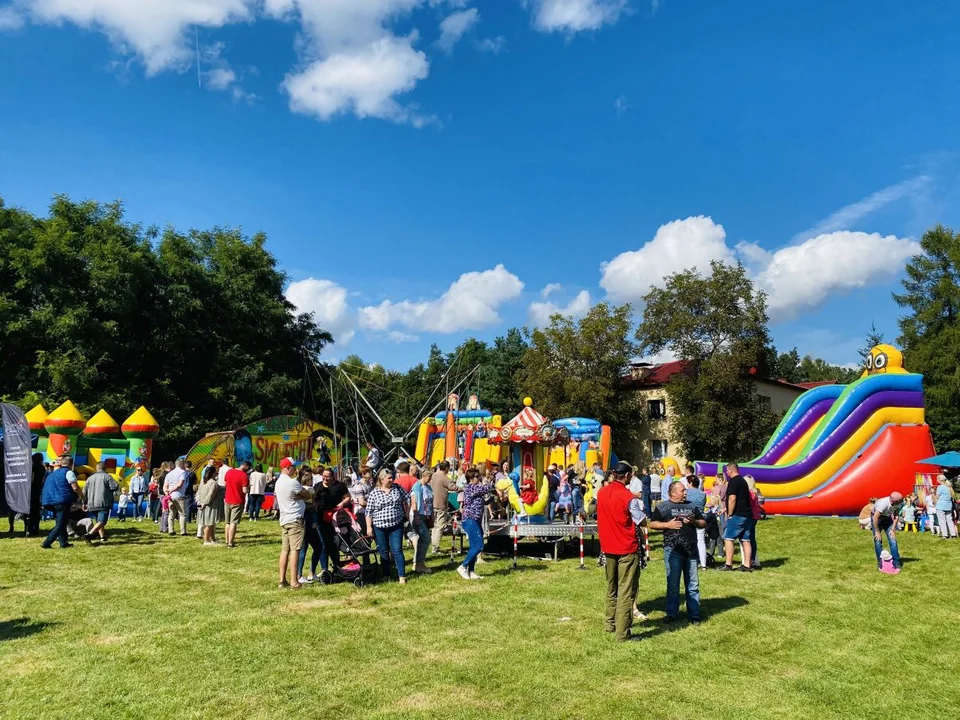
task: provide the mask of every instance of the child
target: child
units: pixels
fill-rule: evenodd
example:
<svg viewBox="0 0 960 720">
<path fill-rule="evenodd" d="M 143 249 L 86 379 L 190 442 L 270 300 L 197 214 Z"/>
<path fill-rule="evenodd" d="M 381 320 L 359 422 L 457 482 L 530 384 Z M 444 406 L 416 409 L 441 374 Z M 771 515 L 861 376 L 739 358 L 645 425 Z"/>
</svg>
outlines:
<svg viewBox="0 0 960 720">
<path fill-rule="evenodd" d="M 121 491 L 118 501 L 118 522 L 125 522 L 127 514 L 127 510 L 129 503 L 129 496 L 126 491 Z"/>
<path fill-rule="evenodd" d="M 874 509 L 876 498 L 870 498 L 869 502 L 860 511 L 858 520 L 860 528 L 865 530 L 869 529 Z"/>
<path fill-rule="evenodd" d="M 558 491 L 558 497 L 556 506 L 558 511 L 562 513 L 567 521 L 572 514 L 573 506 L 573 488 L 568 478 L 565 474 L 561 479 Z"/>
<path fill-rule="evenodd" d="M 894 566 L 893 563 L 892 556 L 889 551 L 883 550 L 881 553 L 881 563 L 880 572 L 887 574 L 900 574 L 900 569 Z"/>
<path fill-rule="evenodd" d="M 904 532 L 910 532 L 917 533 L 916 509 L 913 503 L 913 497 L 912 495 L 908 497 L 901 510 L 901 517 L 904 524 Z"/>
<path fill-rule="evenodd" d="M 160 522 L 160 533 L 168 533 L 168 526 L 170 511 L 171 498 L 170 494 L 164 494 L 161 499 L 161 510 L 162 512 Z"/>
</svg>

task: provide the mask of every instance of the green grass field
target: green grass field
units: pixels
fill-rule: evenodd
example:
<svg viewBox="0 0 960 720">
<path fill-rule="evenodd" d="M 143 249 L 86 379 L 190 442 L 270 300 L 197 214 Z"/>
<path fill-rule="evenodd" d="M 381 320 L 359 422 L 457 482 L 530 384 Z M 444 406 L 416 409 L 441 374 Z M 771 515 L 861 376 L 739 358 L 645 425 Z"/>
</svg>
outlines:
<svg viewBox="0 0 960 720">
<path fill-rule="evenodd" d="M 897 717 L 960 717 L 960 613 L 960 544 L 920 535 L 900 536 L 906 571 L 895 577 L 876 572 L 870 536 L 850 520 L 773 518 L 759 525 L 763 572 L 750 574 L 703 572 L 701 582 L 705 623 L 668 629 L 663 623 L 664 576 L 661 553 L 654 542 L 654 559 L 641 578 L 639 603 L 650 618 L 637 628 L 644 641 L 619 645 L 602 630 L 603 574 L 590 557 L 587 571 L 578 571 L 576 556 L 555 563 L 522 559 L 518 571 L 501 559 L 479 566 L 484 582 L 462 582 L 442 557 L 430 560 L 434 575 L 359 589 L 344 584 L 291 591 L 276 590 L 278 531 L 275 523 L 241 524 L 236 549 L 202 547 L 192 538 L 162 538 L 152 523 L 114 524 L 109 545 L 42 551 L 38 540 L 0 539 L 0 718 L 488 718 Z"/>
</svg>

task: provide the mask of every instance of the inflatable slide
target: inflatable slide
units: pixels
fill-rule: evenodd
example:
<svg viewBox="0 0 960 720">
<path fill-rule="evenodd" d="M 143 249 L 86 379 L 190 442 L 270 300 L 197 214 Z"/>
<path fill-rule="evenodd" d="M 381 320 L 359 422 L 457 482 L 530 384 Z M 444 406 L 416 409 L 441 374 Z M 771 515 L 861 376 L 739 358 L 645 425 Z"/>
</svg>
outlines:
<svg viewBox="0 0 960 720">
<path fill-rule="evenodd" d="M 921 375 L 906 372 L 900 351 L 890 345 L 880 345 L 872 349 L 863 375 L 852 384 L 817 387 L 801 395 L 793 404 L 759 456 L 748 462 L 739 464 L 741 474 L 753 476 L 766 499 L 765 510 L 772 514 L 829 515 L 857 514 L 870 497 L 880 497 L 897 490 L 905 494 L 912 492 L 916 473 L 937 470 L 918 465 L 917 461 L 934 455 L 933 441 L 924 419 L 924 402 Z M 696 471 L 712 480 L 722 468 L 723 462 L 696 462 Z"/>
</svg>

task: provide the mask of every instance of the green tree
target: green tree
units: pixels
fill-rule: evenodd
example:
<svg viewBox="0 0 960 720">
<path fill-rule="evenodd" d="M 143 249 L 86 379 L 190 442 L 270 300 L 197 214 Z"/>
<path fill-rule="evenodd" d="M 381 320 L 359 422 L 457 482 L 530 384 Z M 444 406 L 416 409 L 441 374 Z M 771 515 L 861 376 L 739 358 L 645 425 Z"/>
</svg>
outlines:
<svg viewBox="0 0 960 720">
<path fill-rule="evenodd" d="M 616 448 L 631 447 L 640 415 L 639 401 L 635 394 L 622 391 L 623 381 L 631 361 L 637 355 L 637 346 L 632 337 L 632 311 L 629 305 L 613 306 L 599 302 L 578 322 L 559 314 L 552 316 L 549 327 L 525 330 L 530 345 L 522 354 L 522 365 L 517 374 L 517 389 L 534 399 L 534 407 L 550 418 L 581 416 L 596 418 L 610 425 Z"/>
<path fill-rule="evenodd" d="M 903 292 L 893 294 L 894 301 L 908 312 L 899 319 L 900 336 L 899 341 L 903 349 L 907 369 L 924 375 L 927 418 L 940 447 L 955 447 L 960 441 L 960 307 L 960 235 L 945 227 L 938 225 L 924 233 L 920 242 L 921 251 L 906 264 L 906 275 L 902 281 Z"/>
<path fill-rule="evenodd" d="M 669 349 L 678 358 L 689 363 L 690 372 L 677 375 L 666 385 L 675 419 L 672 427 L 674 439 L 688 458 L 711 459 L 736 459 L 750 456 L 762 446 L 774 426 L 775 417 L 756 402 L 751 378 L 760 371 L 768 357 L 769 342 L 765 294 L 755 289 L 743 266 L 714 261 L 707 277 L 692 269 L 667 276 L 664 289 L 653 289 L 645 297 L 645 310 L 636 336 L 644 354 L 657 354 Z"/>
<path fill-rule="evenodd" d="M 163 233 L 125 222 L 121 203 L 75 202 L 58 195 L 45 218 L 0 203 L 0 379 L 0 396 L 24 403 L 39 399 L 49 409 L 70 398 L 88 415 L 103 406 L 120 422 L 141 403 L 151 410 L 162 427 L 155 454 L 160 458 L 182 452 L 206 432 L 239 426 L 263 416 L 295 410 L 303 403 L 304 354 L 316 355 L 332 339 L 307 316 L 297 315 L 282 293 L 287 279 L 266 247 L 266 237 L 225 228 L 181 233 L 169 227 Z"/>
</svg>

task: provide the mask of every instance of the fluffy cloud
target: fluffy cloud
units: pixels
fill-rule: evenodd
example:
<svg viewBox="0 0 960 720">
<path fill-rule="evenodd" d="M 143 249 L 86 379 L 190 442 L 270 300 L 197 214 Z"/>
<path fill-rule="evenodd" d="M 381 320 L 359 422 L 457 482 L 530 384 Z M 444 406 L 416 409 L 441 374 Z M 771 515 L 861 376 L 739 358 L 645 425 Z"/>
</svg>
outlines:
<svg viewBox="0 0 960 720">
<path fill-rule="evenodd" d="M 562 284 L 558 283 L 548 283 L 540 292 L 541 297 L 545 299 L 549 297 L 554 293 L 559 291 L 563 288 Z"/>
<path fill-rule="evenodd" d="M 913 240 L 861 232 L 839 231 L 819 235 L 800 244 L 786 247 L 772 253 L 756 277 L 757 285 L 768 292 L 770 317 L 775 320 L 788 319 L 801 311 L 818 305 L 833 293 L 848 291 L 888 280 L 902 269 L 907 259 L 919 251 L 919 244 Z"/>
<path fill-rule="evenodd" d="M 499 54 L 503 49 L 506 43 L 506 36 L 500 35 L 495 37 L 483 38 L 476 43 L 476 48 L 483 52 L 488 52 L 495 55 Z"/>
<path fill-rule="evenodd" d="M 557 31 L 571 33 L 587 30 L 595 30 L 606 24 L 615 24 L 628 4 L 628 0 L 532 0 L 534 26 L 545 33 Z"/>
<path fill-rule="evenodd" d="M 333 335 L 336 342 L 341 346 L 348 344 L 355 334 L 353 327 L 355 319 L 348 302 L 347 290 L 336 283 L 328 280 L 310 277 L 290 284 L 286 291 L 286 298 L 300 313 L 312 313 L 319 326 Z"/>
<path fill-rule="evenodd" d="M 87 29 L 95 29 L 105 33 L 118 48 L 142 57 L 148 76 L 167 69 L 182 69 L 192 63 L 194 48 L 186 33 L 189 27 L 221 27 L 227 24 L 251 20 L 259 0 L 15 0 L 15 5 L 37 23 L 56 23 L 69 22 Z"/>
<path fill-rule="evenodd" d="M 337 53 L 315 62 L 299 73 L 288 75 L 282 84 L 290 98 L 290 108 L 294 111 L 327 120 L 340 113 L 353 112 L 358 118 L 371 117 L 422 125 L 431 119 L 397 102 L 394 96 L 413 89 L 417 81 L 427 77 L 429 65 L 425 54 L 412 48 L 413 37 L 403 38 L 387 35 L 374 41 L 369 45 Z"/>
<path fill-rule="evenodd" d="M 591 306 L 591 297 L 588 291 L 582 290 L 565 306 L 561 306 L 555 303 L 547 301 L 536 301 L 531 303 L 528 310 L 531 324 L 536 327 L 544 327 L 550 324 L 550 318 L 554 315 L 559 314 L 573 318 L 583 317 L 589 310 Z"/>
<path fill-rule="evenodd" d="M 726 245 L 726 234 L 724 228 L 708 217 L 697 216 L 671 222 L 661 226 L 653 238 L 638 250 L 625 252 L 600 266 L 602 275 L 600 284 L 612 299 L 619 302 L 637 302 L 653 287 L 663 287 L 663 277 L 690 268 L 695 268 L 701 271 L 708 269 L 711 260 L 734 261 L 734 252 Z"/>
<path fill-rule="evenodd" d="M 399 326 L 413 331 L 450 333 L 467 330 L 478 330 L 501 322 L 498 311 L 503 304 L 519 296 L 524 286 L 522 281 L 501 264 L 487 271 L 463 273 L 439 298 L 430 300 L 424 299 L 413 301 L 405 300 L 397 302 L 386 300 L 377 305 L 362 307 L 359 311 L 359 324 L 364 328 L 381 332 Z"/>
<path fill-rule="evenodd" d="M 452 52 L 453 46 L 479 21 L 479 12 L 475 7 L 455 12 L 446 17 L 440 24 L 441 34 L 435 45 L 448 54 Z"/>
<path fill-rule="evenodd" d="M 786 320 L 804 310 L 816 307 L 831 295 L 883 282 L 902 270 L 906 260 L 918 251 L 919 245 L 912 239 L 850 231 L 826 233 L 770 252 L 755 244 L 741 242 L 734 249 L 728 245 L 725 230 L 708 217 L 699 216 L 671 222 L 660 227 L 654 238 L 638 250 L 625 252 L 601 266 L 601 285 L 612 299 L 619 302 L 637 302 L 653 287 L 662 287 L 664 276 L 689 268 L 706 271 L 712 259 L 728 262 L 744 261 L 758 288 L 767 291 L 769 312 L 773 321 Z"/>
<path fill-rule="evenodd" d="M 390 24 L 422 4 L 422 0 L 270 0 L 265 7 L 268 13 L 284 18 L 299 17 L 304 33 L 301 49 L 307 62 L 303 68 L 287 75 L 281 87 L 289 94 L 291 110 L 326 120 L 342 113 L 353 113 L 359 117 L 373 117 L 423 126 L 432 119 L 399 102 L 395 96 L 409 92 L 430 73 L 426 54 L 414 48 L 419 36 L 415 30 L 404 36 L 397 36 L 387 28 Z"/>
</svg>

